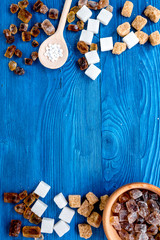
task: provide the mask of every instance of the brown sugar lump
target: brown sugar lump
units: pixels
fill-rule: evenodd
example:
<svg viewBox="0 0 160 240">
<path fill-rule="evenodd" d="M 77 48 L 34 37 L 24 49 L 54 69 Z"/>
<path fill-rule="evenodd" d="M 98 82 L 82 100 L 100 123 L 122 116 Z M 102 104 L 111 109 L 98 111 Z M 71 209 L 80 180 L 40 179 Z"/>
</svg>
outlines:
<svg viewBox="0 0 160 240">
<path fill-rule="evenodd" d="M 101 215 L 96 212 L 92 212 L 91 214 L 87 219 L 87 223 L 91 225 L 92 227 L 99 228 L 101 223 L 102 219 Z"/>
<path fill-rule="evenodd" d="M 125 51 L 126 49 L 126 43 L 118 42 L 117 41 L 114 45 L 112 52 L 112 54 L 119 55 Z"/>
<path fill-rule="evenodd" d="M 128 34 L 129 34 L 131 27 L 129 22 L 126 22 L 122 24 L 117 27 L 117 33 L 120 35 L 118 36 L 124 37 Z"/>
<path fill-rule="evenodd" d="M 98 197 L 94 194 L 92 192 L 88 192 L 90 193 L 86 194 L 86 197 L 90 204 L 93 205 L 99 201 Z"/>
<path fill-rule="evenodd" d="M 147 23 L 147 19 L 139 15 L 134 19 L 134 21 L 132 23 L 132 27 L 136 29 L 137 31 L 143 29 L 141 28 L 145 28 L 144 27 Z"/>
<path fill-rule="evenodd" d="M 32 17 L 32 14 L 25 9 L 20 9 L 20 11 L 18 13 L 18 18 L 23 22 L 28 24 Z"/>
<path fill-rule="evenodd" d="M 87 239 L 91 237 L 92 235 L 92 230 L 90 225 L 86 224 L 78 224 L 79 234 L 81 238 L 83 238 Z"/>
<path fill-rule="evenodd" d="M 137 31 L 136 33 L 135 31 L 135 34 L 139 40 L 139 44 L 143 45 L 144 44 L 147 42 L 149 37 L 148 34 L 144 33 L 146 32 L 141 31 Z"/>
<path fill-rule="evenodd" d="M 87 200 L 85 200 L 77 211 L 79 214 L 85 217 L 89 217 L 89 216 L 94 208 L 94 206 L 90 204 Z"/>
<path fill-rule="evenodd" d="M 160 36 L 159 31 L 157 31 L 153 32 L 151 35 L 150 33 L 149 40 L 152 46 L 155 46 L 160 44 Z"/>
<path fill-rule="evenodd" d="M 79 208 L 81 205 L 81 196 L 79 195 L 69 195 L 68 198 L 69 202 L 69 206 L 72 208 Z"/>
<path fill-rule="evenodd" d="M 144 14 L 145 16 L 151 18 L 149 19 L 155 23 L 157 23 L 159 21 L 160 17 L 160 10 L 150 5 L 145 9 Z"/>
<path fill-rule="evenodd" d="M 100 198 L 100 203 L 99 208 L 102 212 L 103 211 L 108 200 L 109 196 L 107 195 L 102 196 Z"/>
<path fill-rule="evenodd" d="M 42 22 L 41 26 L 45 33 L 50 36 L 51 35 L 55 33 L 55 28 L 51 22 L 47 19 L 46 19 Z"/>
<path fill-rule="evenodd" d="M 124 5 L 122 10 L 121 15 L 125 17 L 130 17 L 132 13 L 133 9 L 133 3 L 130 1 L 126 1 Z"/>
</svg>

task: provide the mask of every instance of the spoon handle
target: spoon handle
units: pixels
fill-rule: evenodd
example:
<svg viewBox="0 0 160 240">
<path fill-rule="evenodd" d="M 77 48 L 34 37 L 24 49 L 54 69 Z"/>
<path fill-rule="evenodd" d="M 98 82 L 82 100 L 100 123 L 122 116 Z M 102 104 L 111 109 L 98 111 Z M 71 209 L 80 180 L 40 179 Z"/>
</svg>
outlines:
<svg viewBox="0 0 160 240">
<path fill-rule="evenodd" d="M 72 1 L 73 0 L 66 0 L 64 5 L 60 20 L 57 31 L 58 32 L 62 34 L 63 34 L 64 29 L 66 22 L 67 17 Z"/>
</svg>

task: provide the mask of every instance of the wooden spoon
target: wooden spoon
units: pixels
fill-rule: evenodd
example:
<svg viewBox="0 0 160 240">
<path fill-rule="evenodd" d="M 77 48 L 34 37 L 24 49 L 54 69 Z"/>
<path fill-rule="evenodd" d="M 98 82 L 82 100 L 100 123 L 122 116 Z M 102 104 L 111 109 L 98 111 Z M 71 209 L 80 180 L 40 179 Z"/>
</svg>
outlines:
<svg viewBox="0 0 160 240">
<path fill-rule="evenodd" d="M 67 60 L 68 56 L 68 48 L 66 43 L 64 39 L 63 33 L 66 22 L 67 17 L 72 1 L 73 0 L 66 0 L 64 5 L 60 20 L 57 31 L 51 36 L 44 41 L 41 45 L 38 53 L 41 64 L 47 68 L 53 69 L 57 69 L 64 65 Z M 44 56 L 45 51 L 48 44 L 59 44 L 61 48 L 63 51 L 63 57 L 58 58 L 58 60 L 53 62 L 52 62 L 47 58 L 49 57 Z"/>
</svg>

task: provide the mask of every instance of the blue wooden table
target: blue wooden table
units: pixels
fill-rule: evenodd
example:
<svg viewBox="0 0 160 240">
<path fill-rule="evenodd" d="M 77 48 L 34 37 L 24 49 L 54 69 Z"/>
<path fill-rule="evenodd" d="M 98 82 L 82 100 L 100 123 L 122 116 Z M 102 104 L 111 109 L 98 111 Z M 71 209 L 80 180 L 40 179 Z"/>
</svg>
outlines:
<svg viewBox="0 0 160 240">
<path fill-rule="evenodd" d="M 1 46 L 0 50 L 1 58 L 0 85 L 0 184 L 1 197 L 0 212 L 1 239 L 10 240 L 8 233 L 10 219 L 22 219 L 24 225 L 28 225 L 28 222 L 14 212 L 13 205 L 3 203 L 3 192 L 19 192 L 25 189 L 31 193 L 42 179 L 52 186 L 51 190 L 44 201 L 50 206 L 43 216 L 58 219 L 59 211 L 53 202 L 53 198 L 58 192 L 63 192 L 65 196 L 72 194 L 78 194 L 85 195 L 88 191 L 92 191 L 98 196 L 106 193 L 110 194 L 120 186 L 130 182 L 144 181 L 160 186 L 159 174 L 160 170 L 160 120 L 160 46 L 153 47 L 148 43 L 143 46 L 138 45 L 131 50 L 128 50 L 120 56 L 114 56 L 109 52 L 99 53 L 101 60 L 99 66 L 103 72 L 96 81 L 89 80 L 78 68 L 76 61 L 81 56 L 76 49 L 76 44 L 79 38 L 80 33 L 76 33 L 65 31 L 65 36 L 69 49 L 69 58 L 64 67 L 56 71 L 45 69 L 38 61 L 31 66 L 24 66 L 23 59 L 16 59 L 19 65 L 25 67 L 26 73 L 22 78 L 7 70 L 9 59 L 2 57 L 7 47 L 3 34 L 0 35 Z M 125 0 L 112 0 L 111 4 L 114 8 L 114 17 L 107 27 L 101 25 L 99 36 L 94 37 L 94 42 L 98 43 L 100 37 L 113 36 L 115 42 L 121 40 L 116 31 L 116 27 L 127 20 L 132 21 L 137 14 L 141 14 L 146 6 L 146 0 L 134 1 L 134 10 L 131 19 L 124 19 L 119 12 Z M 1 1 L 0 13 L 1 17 L 1 32 L 12 23 L 20 24 L 16 16 L 9 13 L 9 6 L 13 1 Z M 80 239 L 77 232 L 77 223 L 84 223 L 84 218 L 77 215 L 71 223 L 71 230 L 63 239 Z M 23 53 L 23 57 L 29 57 L 32 50 L 31 43 L 23 43 L 17 34 L 15 44 Z M 61 11 L 64 1 L 52 0 L 44 0 L 48 7 L 55 7 Z M 160 23 L 155 24 L 149 21 L 144 29 L 148 34 L 160 28 Z M 93 240 L 105 239 L 102 228 L 93 230 Z M 44 15 L 34 13 L 30 26 L 45 19 Z M 160 8 L 160 3 L 155 0 L 149 0 L 148 3 Z M 45 235 L 45 239 L 59 239 L 55 233 L 51 235 Z M 37 39 L 41 43 L 47 36 L 42 33 Z M 34 0 L 27 9 L 31 10 Z M 58 22 L 53 20 L 53 24 L 57 26 Z M 73 5 L 78 1 L 74 0 Z M 21 235 L 18 239 L 22 239 Z"/>
</svg>

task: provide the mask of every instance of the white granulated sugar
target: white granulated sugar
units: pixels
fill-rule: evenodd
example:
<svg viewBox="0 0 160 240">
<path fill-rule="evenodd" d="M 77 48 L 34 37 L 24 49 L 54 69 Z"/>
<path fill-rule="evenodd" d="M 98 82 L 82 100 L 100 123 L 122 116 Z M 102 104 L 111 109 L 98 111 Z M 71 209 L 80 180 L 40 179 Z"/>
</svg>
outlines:
<svg viewBox="0 0 160 240">
<path fill-rule="evenodd" d="M 62 50 L 60 44 L 48 44 L 47 48 L 46 46 L 46 52 L 45 50 L 44 56 L 48 57 L 48 58 L 51 62 L 55 62 L 56 61 L 60 58 L 63 57 L 63 48 Z"/>
<path fill-rule="evenodd" d="M 131 32 L 121 40 L 123 40 L 123 42 L 125 42 L 128 48 L 129 49 L 130 49 L 135 46 L 135 45 L 139 43 L 139 40 L 133 31 Z"/>
<path fill-rule="evenodd" d="M 112 18 L 113 16 L 114 15 L 110 12 L 104 9 L 102 9 L 98 15 L 97 18 L 102 24 L 107 25 L 108 25 L 108 24 Z"/>
<path fill-rule="evenodd" d="M 41 197 L 44 198 L 47 194 L 51 187 L 46 183 L 42 181 L 41 181 L 37 187 L 34 192 L 35 193 Z"/>
<path fill-rule="evenodd" d="M 87 58 L 88 65 L 95 64 L 100 62 L 100 59 L 98 54 L 96 50 L 88 52 L 85 54 L 86 60 Z"/>
<path fill-rule="evenodd" d="M 113 49 L 113 38 L 111 37 L 107 37 L 105 38 L 101 38 L 100 41 L 101 50 L 102 52 L 107 51 L 109 51 Z"/>
<path fill-rule="evenodd" d="M 70 230 L 70 226 L 66 223 L 63 221 L 61 220 L 54 225 L 54 230 L 57 234 L 60 238 L 61 237 L 65 234 Z"/>
<path fill-rule="evenodd" d="M 85 22 L 92 16 L 92 12 L 89 8 L 84 5 L 77 13 L 78 14 L 76 14 L 78 18 L 84 22 Z"/>
<path fill-rule="evenodd" d="M 94 80 L 98 77 L 101 72 L 101 70 L 97 67 L 95 65 L 91 64 L 85 72 L 86 75 L 93 80 Z"/>
<path fill-rule="evenodd" d="M 94 33 L 94 34 L 98 34 L 99 30 L 99 26 L 100 24 L 99 20 L 93 19 L 89 19 L 88 21 L 87 30 Z"/>
</svg>

